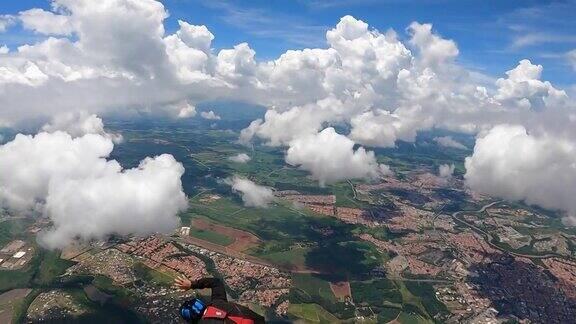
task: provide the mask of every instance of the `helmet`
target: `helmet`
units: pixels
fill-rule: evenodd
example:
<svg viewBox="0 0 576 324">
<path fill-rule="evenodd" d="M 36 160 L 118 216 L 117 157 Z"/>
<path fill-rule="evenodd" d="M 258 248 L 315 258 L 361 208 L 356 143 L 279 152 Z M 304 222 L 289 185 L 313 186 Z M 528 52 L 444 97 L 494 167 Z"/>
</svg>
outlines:
<svg viewBox="0 0 576 324">
<path fill-rule="evenodd" d="M 205 303 L 201 299 L 194 298 L 183 303 L 183 304 L 180 308 L 180 315 L 188 322 L 193 323 L 201 319 L 207 307 Z"/>
</svg>

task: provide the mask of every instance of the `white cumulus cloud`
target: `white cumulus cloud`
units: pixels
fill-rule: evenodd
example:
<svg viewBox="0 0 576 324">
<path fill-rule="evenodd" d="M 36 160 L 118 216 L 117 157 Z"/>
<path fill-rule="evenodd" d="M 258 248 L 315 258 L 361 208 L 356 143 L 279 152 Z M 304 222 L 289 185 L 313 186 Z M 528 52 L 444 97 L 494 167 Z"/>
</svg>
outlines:
<svg viewBox="0 0 576 324">
<path fill-rule="evenodd" d="M 52 248 L 61 248 L 77 239 L 84 240 L 103 239 L 112 234 L 148 234 L 160 231 L 168 232 L 178 224 L 177 212 L 184 210 L 188 206 L 180 178 L 185 170 L 170 154 L 146 159 L 137 168 L 124 170 L 115 160 L 106 160 L 113 148 L 112 140 L 101 135 L 89 134 L 75 138 L 61 131 L 51 133 L 42 132 L 34 136 L 17 135 L 13 141 L 0 146 L 0 206 L 16 211 L 40 213 L 50 218 L 54 226 L 40 237 L 40 243 Z"/>
<path fill-rule="evenodd" d="M 73 29 L 69 16 L 55 14 L 51 12 L 36 8 L 21 12 L 19 17 L 23 24 L 24 28 L 32 30 L 42 34 L 63 35 L 68 35 L 72 33 Z"/>
<path fill-rule="evenodd" d="M 251 160 L 250 156 L 249 156 L 245 153 L 240 153 L 234 156 L 230 157 L 229 156 L 229 160 L 233 162 L 240 163 L 246 163 Z"/>
<path fill-rule="evenodd" d="M 461 143 L 455 140 L 450 136 L 444 136 L 440 137 L 435 137 L 434 140 L 437 143 L 442 146 L 447 147 L 459 149 L 467 149 L 467 147 Z"/>
<path fill-rule="evenodd" d="M 495 127 L 478 139 L 475 146 L 473 155 L 467 158 L 465 162 L 466 170 L 465 179 L 468 186 L 473 190 L 510 200 L 523 200 L 530 204 L 534 204 L 546 208 L 565 211 L 570 215 L 576 215 L 576 202 L 574 198 L 576 194 L 576 146 L 573 141 L 546 134 L 529 134 L 524 126 L 516 125 L 500 125 Z"/>
<path fill-rule="evenodd" d="M 8 28 L 9 27 L 15 23 L 15 17 L 11 15 L 0 15 L 0 33 L 5 33 Z"/>
<path fill-rule="evenodd" d="M 542 109 L 550 105 L 556 105 L 567 99 L 567 95 L 564 91 L 554 88 L 550 82 L 540 80 L 543 69 L 542 65 L 534 65 L 528 60 L 521 60 L 517 67 L 507 72 L 507 78 L 501 78 L 497 80 L 498 92 L 495 97 L 496 100 L 523 108 Z"/>
<path fill-rule="evenodd" d="M 93 114 L 89 115 L 81 110 L 77 112 L 72 112 L 55 116 L 50 122 L 42 126 L 41 130 L 47 132 L 63 131 L 69 134 L 73 137 L 80 137 L 86 134 L 99 134 L 112 139 L 115 143 L 119 143 L 123 140 L 122 135 L 106 132 L 104 128 L 104 124 L 101 118 Z"/>
<path fill-rule="evenodd" d="M 443 164 L 439 166 L 439 177 L 447 179 L 452 177 L 454 173 L 455 167 L 455 165 L 453 164 Z"/>
<path fill-rule="evenodd" d="M 274 199 L 274 195 L 272 189 L 264 186 L 259 185 L 248 179 L 237 176 L 223 180 L 225 181 L 223 182 L 231 186 L 234 192 L 239 192 L 245 205 L 249 207 L 266 208 Z"/>
<path fill-rule="evenodd" d="M 332 127 L 326 129 L 315 135 L 303 136 L 292 141 L 286 155 L 286 162 L 290 164 L 311 172 L 312 177 L 318 180 L 321 185 L 347 179 L 360 178 L 374 178 L 389 171 L 388 167 L 377 163 L 374 153 L 361 147 L 354 151 L 354 142 L 343 135 L 338 134 Z"/>
<path fill-rule="evenodd" d="M 202 118 L 209 120 L 219 120 L 222 118 L 213 111 L 211 110 L 207 112 L 206 111 L 202 111 L 200 114 Z"/>
<path fill-rule="evenodd" d="M 0 126 L 18 126 L 32 120 L 39 123 L 48 123 L 46 130 L 64 129 L 78 136 L 84 132 L 101 133 L 94 117 L 87 125 L 79 117 L 74 127 L 59 122 L 82 111 L 88 116 L 103 116 L 111 112 L 144 112 L 186 119 L 196 115 L 196 103 L 213 100 L 230 100 L 258 104 L 269 108 L 264 117 L 253 122 L 241 133 L 240 142 L 246 144 L 256 137 L 269 145 L 290 147 L 287 162 L 308 170 L 322 183 L 353 177 L 372 177 L 381 170 L 372 153 L 362 148 L 354 149 L 354 144 L 378 147 L 392 147 L 397 140 L 413 141 L 418 131 L 438 128 L 473 134 L 483 133 L 500 124 L 522 124 L 531 136 L 558 138 L 558 142 L 576 143 L 574 104 L 565 91 L 542 78 L 544 67 L 527 59 L 522 60 L 499 78 L 483 75 L 459 64 L 457 41 L 442 37 L 431 24 L 413 22 L 400 35 L 392 29 L 381 32 L 370 27 L 368 23 L 350 16 L 344 16 L 326 34 L 327 47 L 288 51 L 269 61 L 256 61 L 256 52 L 246 42 L 216 51 L 213 46 L 215 36 L 206 26 L 179 20 L 177 30 L 169 35 L 164 25 L 169 13 L 161 2 L 153 0 L 53 0 L 51 9 L 30 8 L 16 16 L 0 15 L 0 33 L 16 23 L 46 37 L 34 43 L 25 44 L 11 51 L 0 50 Z M 334 149 L 330 143 L 345 144 L 333 161 L 322 153 Z M 324 141 L 328 143 L 315 159 L 308 149 Z M 337 134 L 329 127 L 335 125 L 350 127 L 350 134 Z"/>
</svg>

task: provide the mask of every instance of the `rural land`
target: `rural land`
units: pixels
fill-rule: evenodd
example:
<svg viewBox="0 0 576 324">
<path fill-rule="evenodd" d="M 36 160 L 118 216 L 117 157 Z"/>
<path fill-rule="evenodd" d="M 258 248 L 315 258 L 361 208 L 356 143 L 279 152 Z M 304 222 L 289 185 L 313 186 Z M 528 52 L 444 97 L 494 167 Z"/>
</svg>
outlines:
<svg viewBox="0 0 576 324">
<path fill-rule="evenodd" d="M 576 229 L 563 225 L 560 213 L 517 202 L 503 201 L 469 191 L 464 184 L 464 160 L 472 148 L 473 138 L 449 133 L 467 145 L 466 149 L 439 146 L 433 138 L 448 135 L 440 130 L 420 133 L 415 143 L 399 143 L 395 148 L 375 150 L 379 162 L 389 165 L 393 173 L 368 181 L 352 180 L 321 186 L 305 172 L 284 162 L 284 149 L 259 143 L 249 148 L 236 143 L 240 130 L 263 111 L 238 114 L 231 108 L 212 108 L 222 116 L 222 120 L 110 120 L 105 124 L 114 132 L 122 134 L 124 141 L 115 147 L 111 156 L 127 168 L 135 167 L 143 157 L 169 153 L 184 165 L 183 186 L 188 198 L 188 210 L 180 215 L 181 224 L 173 233 L 139 237 L 112 237 L 104 242 L 79 243 L 62 250 L 44 250 L 36 241 L 37 234 L 51 226 L 48 219 L 0 211 L 0 323 L 74 322 L 91 323 L 180 323 L 178 309 L 182 302 L 197 293 L 209 299 L 209 291 L 178 292 L 171 287 L 173 279 L 182 274 L 192 279 L 210 276 L 223 278 L 231 300 L 251 308 L 272 323 L 300 322 L 311 323 L 574 323 L 576 316 Z M 239 196 L 222 179 L 238 175 L 273 190 L 275 200 L 266 208 L 246 207 Z M 438 176 L 440 165 L 455 165 L 451 176 Z M 246 153 L 251 159 L 245 163 L 233 162 L 229 157 Z"/>
</svg>

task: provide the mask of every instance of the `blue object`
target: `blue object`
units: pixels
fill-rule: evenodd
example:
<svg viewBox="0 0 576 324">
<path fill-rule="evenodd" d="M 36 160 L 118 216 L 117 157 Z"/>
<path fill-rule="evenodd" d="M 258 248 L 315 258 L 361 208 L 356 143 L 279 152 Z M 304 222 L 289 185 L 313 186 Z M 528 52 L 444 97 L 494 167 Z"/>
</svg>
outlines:
<svg viewBox="0 0 576 324">
<path fill-rule="evenodd" d="M 182 318 L 188 322 L 194 322 L 200 319 L 203 315 L 207 307 L 205 303 L 199 299 L 194 299 L 187 301 L 181 306 L 180 311 Z"/>
</svg>

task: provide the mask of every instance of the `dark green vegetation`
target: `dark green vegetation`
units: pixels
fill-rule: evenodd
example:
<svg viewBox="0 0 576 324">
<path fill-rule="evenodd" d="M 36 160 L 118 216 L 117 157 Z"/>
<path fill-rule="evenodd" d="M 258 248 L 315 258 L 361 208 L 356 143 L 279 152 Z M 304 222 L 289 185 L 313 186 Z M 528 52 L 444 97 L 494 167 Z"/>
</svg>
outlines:
<svg viewBox="0 0 576 324">
<path fill-rule="evenodd" d="M 33 301 L 42 291 L 43 290 L 38 289 L 34 289 L 21 301 L 15 306 L 14 311 L 13 317 L 12 319 L 13 323 L 24 323 L 26 318 L 28 308 Z"/>
<path fill-rule="evenodd" d="M 335 194 L 337 207 L 362 208 L 387 217 L 398 210 L 390 196 L 400 197 L 419 207 L 431 199 L 414 190 L 381 191 L 373 194 L 375 201 L 355 196 L 352 186 L 363 181 L 342 182 L 322 187 L 304 171 L 285 163 L 285 149 L 260 145 L 250 148 L 235 144 L 240 130 L 262 114 L 261 108 L 249 111 L 225 103 L 221 105 L 199 106 L 199 110 L 215 110 L 223 119 L 219 121 L 207 121 L 199 118 L 177 121 L 146 119 L 135 121 L 106 121 L 111 130 L 121 132 L 125 141 L 115 147 L 111 157 L 127 168 L 136 167 L 144 157 L 167 153 L 172 154 L 187 169 L 182 179 L 185 192 L 189 198 L 189 210 L 180 215 L 184 225 L 196 218 L 206 219 L 215 223 L 251 232 L 263 242 L 246 253 L 277 265 L 283 269 L 299 271 L 292 274 L 294 286 L 287 297 L 292 305 L 288 310 L 288 320 L 302 319 L 317 323 L 332 323 L 340 319 L 352 321 L 355 316 L 365 316 L 378 323 L 385 323 L 397 319 L 403 323 L 416 323 L 441 322 L 447 310 L 445 306 L 436 299 L 433 287 L 425 282 L 397 281 L 373 276 L 370 271 L 381 266 L 393 256 L 380 253 L 372 244 L 359 240 L 357 234 L 368 233 L 378 239 L 397 241 L 408 232 L 393 232 L 385 226 L 372 228 L 344 223 L 336 218 L 317 214 L 307 209 L 300 209 L 283 200 L 277 200 L 266 209 L 245 208 L 239 195 L 220 180 L 236 175 L 248 178 L 259 184 L 269 186 L 279 190 L 295 190 L 305 194 Z M 379 161 L 390 165 L 401 179 L 414 170 L 436 171 L 441 164 L 455 164 L 457 178 L 464 173 L 463 162 L 473 144 L 473 138 L 433 130 L 419 135 L 415 143 L 399 143 L 397 148 L 375 150 Z M 136 322 L 140 320 L 127 310 L 139 300 L 127 287 L 116 287 L 109 278 L 97 275 L 85 279 L 82 285 L 91 284 L 101 291 L 115 297 L 103 306 L 92 303 L 77 286 L 66 286 L 78 300 L 91 310 L 84 320 L 88 322 Z M 32 296 L 52 287 L 59 286 L 58 277 L 70 264 L 50 252 L 41 252 L 24 270 L 12 273 L 0 272 L 0 290 L 15 287 L 35 287 Z M 431 195 L 451 201 L 440 210 L 445 214 L 463 210 L 477 210 L 481 207 L 468 203 L 460 190 L 438 189 Z M 19 237 L 25 238 L 26 220 L 12 220 L 0 223 L 0 242 Z M 140 263 L 135 263 L 134 268 L 138 280 L 166 286 L 172 279 Z M 190 235 L 226 247 L 233 242 L 230 237 L 211 231 L 192 228 Z M 330 288 L 330 282 L 350 281 L 354 305 L 338 300 Z M 434 142 L 435 137 L 449 135 L 468 146 L 467 150 L 441 147 Z M 206 263 L 209 273 L 214 276 L 220 276 L 209 256 L 197 254 Z M 229 157 L 246 152 L 252 160 L 245 164 L 232 162 Z M 208 203 L 200 200 L 207 194 L 218 194 L 221 198 Z M 561 226 L 557 218 L 548 225 L 554 230 Z M 20 314 L 25 314 L 26 306 L 21 306 Z M 239 297 L 235 291 L 231 297 Z"/>
<path fill-rule="evenodd" d="M 293 274 L 294 288 L 291 290 L 289 298 L 292 303 L 308 305 L 317 304 L 337 317 L 341 319 L 347 319 L 354 316 L 354 308 L 350 305 L 344 302 L 338 301 L 331 290 L 329 282 L 318 275 L 308 274 Z"/>
<path fill-rule="evenodd" d="M 289 313 L 298 317 L 320 322 L 319 314 L 326 311 L 343 319 L 355 316 L 354 311 L 342 302 L 338 302 L 330 289 L 328 276 L 337 274 L 353 281 L 355 291 L 366 303 L 379 309 L 378 322 L 400 317 L 410 320 L 410 316 L 431 319 L 437 312 L 434 303 L 418 294 L 428 292 L 418 291 L 417 298 L 405 286 L 393 283 L 394 287 L 383 291 L 388 304 L 377 303 L 378 295 L 365 280 L 372 269 L 383 265 L 390 257 L 377 251 L 373 244 L 358 241 L 357 233 L 369 233 L 380 239 L 397 239 L 404 234 L 392 233 L 385 227 L 369 229 L 363 226 L 346 224 L 335 218 L 316 214 L 307 210 L 296 209 L 289 203 L 277 200 L 267 209 L 246 208 L 238 195 L 219 180 L 235 175 L 244 176 L 259 184 L 269 186 L 279 190 L 296 190 L 304 194 L 332 194 L 336 196 L 336 206 L 379 210 L 386 213 L 386 197 L 381 198 L 384 205 L 373 206 L 356 198 L 349 182 L 345 181 L 321 188 L 306 172 L 284 164 L 284 149 L 258 145 L 253 149 L 234 144 L 239 130 L 247 126 L 251 119 L 239 117 L 226 117 L 226 109 L 215 129 L 201 121 L 168 122 L 149 120 L 139 123 L 129 122 L 115 122 L 112 127 L 123 132 L 125 143 L 116 146 L 113 156 L 127 167 L 134 167 L 144 156 L 171 153 L 186 167 L 186 173 L 183 178 L 184 188 L 190 198 L 190 209 L 180 216 L 186 225 L 195 218 L 204 218 L 216 223 L 250 232 L 259 237 L 263 243 L 247 252 L 253 255 L 276 264 L 285 269 L 312 270 L 325 275 L 294 275 L 295 287 L 290 294 L 291 308 Z M 398 172 L 409 171 L 424 167 L 435 170 L 440 164 L 455 163 L 457 175 L 463 173 L 463 160 L 468 151 L 439 147 L 433 140 L 436 136 L 454 135 L 435 131 L 418 137 L 416 145 L 401 142 L 397 149 L 377 150 L 379 160 L 389 164 Z M 231 243 L 227 237 L 214 232 L 191 229 L 191 235 L 224 246 Z M 400 193 L 417 205 L 427 202 L 427 198 L 412 192 Z M 232 162 L 228 158 L 239 153 L 247 153 L 252 160 L 246 164 Z M 199 201 L 206 194 L 219 194 L 222 198 L 209 203 Z M 448 191 L 436 193 L 445 198 L 458 193 Z M 456 138 L 461 142 L 470 145 L 468 138 Z M 467 206 L 455 205 L 446 208 L 455 209 Z"/>
<path fill-rule="evenodd" d="M 35 239 L 28 234 L 26 230 L 32 223 L 33 219 L 21 218 L 4 220 L 0 224 L 0 242 L 2 246 L 15 239 L 22 239 L 32 244 L 35 250 L 35 255 L 24 268 L 12 271 L 0 270 L 0 293 L 17 288 L 33 288 L 32 292 L 15 306 L 13 318 L 14 323 L 24 323 L 26 318 L 28 308 L 37 296 L 42 293 L 57 288 L 65 289 L 79 302 L 90 310 L 86 315 L 72 320 L 58 320 L 62 323 L 70 322 L 95 323 L 109 322 L 114 323 L 133 323 L 136 315 L 124 307 L 114 301 L 103 305 L 95 304 L 89 301 L 80 287 L 92 281 L 93 277 L 72 277 L 64 281 L 60 277 L 74 262 L 60 259 L 60 251 L 52 251 L 46 250 L 35 244 Z M 112 285 L 110 279 L 103 277 L 98 277 L 94 282 L 109 282 L 109 286 L 116 294 L 123 290 Z"/>
<path fill-rule="evenodd" d="M 463 162 L 466 156 L 470 155 L 470 149 L 463 150 L 454 148 L 443 147 L 434 142 L 434 138 L 444 136 L 451 136 L 456 140 L 470 148 L 474 146 L 474 137 L 440 130 L 434 130 L 427 132 L 420 132 L 417 137 L 415 143 L 397 142 L 395 148 L 375 149 L 375 152 L 378 156 L 379 161 L 383 162 L 391 166 L 397 172 L 408 171 L 412 171 L 422 167 L 436 169 L 442 164 L 455 164 L 455 175 L 461 175 L 465 173 Z"/>
<path fill-rule="evenodd" d="M 26 232 L 26 228 L 32 223 L 32 220 L 27 218 L 17 218 L 15 219 L 0 220 L 0 248 L 11 241 L 15 239 L 21 239 L 25 240 L 29 237 Z"/>
<path fill-rule="evenodd" d="M 187 215 L 191 218 L 201 215 L 217 223 L 251 232 L 263 240 L 263 244 L 250 252 L 254 255 L 275 262 L 284 267 L 291 268 L 298 268 L 307 267 L 318 271 L 334 273 L 338 272 L 353 275 L 360 275 L 381 264 L 383 257 L 371 244 L 357 242 L 352 231 L 354 226 L 343 223 L 334 218 L 315 215 L 304 211 L 296 210 L 285 204 L 275 204 L 267 209 L 246 209 L 237 202 L 222 197 L 208 205 L 202 204 L 193 199 L 191 203 L 191 212 Z M 305 245 L 305 248 L 294 247 L 296 244 Z"/>
<path fill-rule="evenodd" d="M 66 260 L 60 259 L 60 253 L 56 251 L 52 251 L 40 250 L 41 261 L 37 272 L 34 278 L 34 283 L 41 286 L 45 285 L 49 285 L 55 281 L 57 277 L 64 273 L 66 269 L 75 264 L 74 262 Z"/>
<path fill-rule="evenodd" d="M 133 312 L 117 303 L 113 301 L 110 301 L 103 304 L 97 303 L 90 300 L 83 289 L 79 288 L 68 288 L 63 290 L 72 296 L 73 301 L 84 309 L 86 309 L 86 312 L 79 316 L 73 318 L 57 319 L 58 323 L 119 323 L 142 323 L 146 322 Z"/>
<path fill-rule="evenodd" d="M 58 319 L 62 323 L 72 322 L 77 323 L 101 323 L 105 321 L 113 323 L 134 323 L 141 322 L 135 314 L 123 305 L 120 301 L 129 299 L 125 289 L 114 286 L 109 278 L 101 276 L 83 276 L 69 277 L 64 280 L 59 276 L 73 263 L 69 261 L 60 259 L 58 252 L 40 250 L 32 261 L 23 269 L 16 271 L 0 271 L 0 287 L 5 291 L 16 288 L 28 287 L 33 288 L 32 292 L 16 306 L 13 319 L 15 323 L 23 323 L 26 317 L 28 307 L 39 294 L 55 289 L 63 289 L 72 295 L 75 301 L 88 308 L 89 312 L 80 317 L 72 319 Z M 102 290 L 116 297 L 102 305 L 89 301 L 81 287 L 91 282 Z"/>
<path fill-rule="evenodd" d="M 364 274 L 372 269 L 381 265 L 383 261 L 383 257 L 371 243 L 351 241 L 349 242 L 339 242 L 323 244 L 308 253 L 307 265 L 313 268 L 329 273 L 345 274 L 352 277 L 356 274 Z"/>
<path fill-rule="evenodd" d="M 72 262 L 60 259 L 57 252 L 43 250 L 36 247 L 39 250 L 30 262 L 22 269 L 11 271 L 0 271 L 0 293 L 15 288 L 39 288 L 51 286 L 65 270 L 73 264 Z"/>
<path fill-rule="evenodd" d="M 430 284 L 421 282 L 407 282 L 393 281 L 386 279 L 378 279 L 362 282 L 356 281 L 351 283 L 352 293 L 355 301 L 359 306 L 369 307 L 371 311 L 375 313 L 379 322 L 388 322 L 400 316 L 407 318 L 420 318 L 420 321 L 434 321 L 447 314 L 447 310 L 445 306 L 436 299 L 433 287 Z"/>
<path fill-rule="evenodd" d="M 36 256 L 27 266 L 20 270 L 8 271 L 4 270 L 0 272 L 0 292 L 4 292 L 16 288 L 26 288 L 32 286 L 31 282 L 35 275 L 38 270 L 38 266 L 41 260 Z"/>
<path fill-rule="evenodd" d="M 137 277 L 144 281 L 160 285 L 169 286 L 173 283 L 174 278 L 171 277 L 165 274 L 150 268 L 142 263 L 137 261 L 134 265 L 134 272 Z"/>
<path fill-rule="evenodd" d="M 333 315 L 324 309 L 320 306 L 316 304 L 291 304 L 288 310 L 288 314 L 298 318 L 308 321 L 306 322 L 327 324 L 336 322 L 338 319 Z"/>
</svg>

